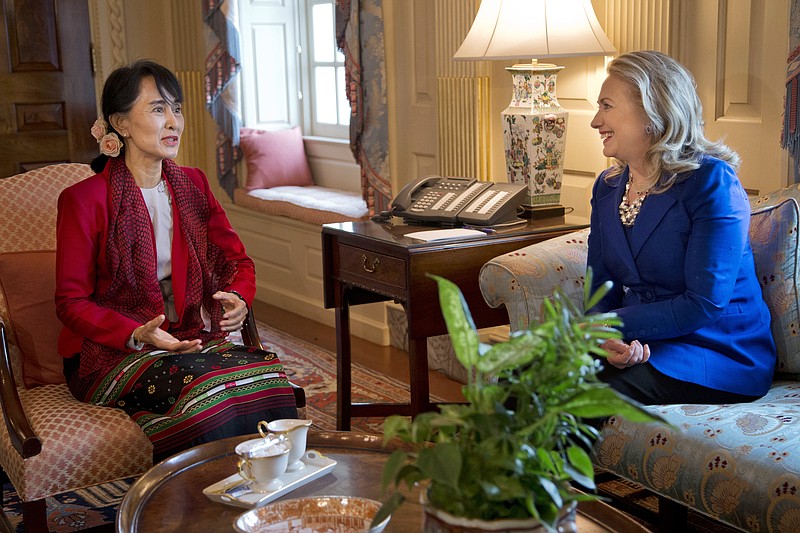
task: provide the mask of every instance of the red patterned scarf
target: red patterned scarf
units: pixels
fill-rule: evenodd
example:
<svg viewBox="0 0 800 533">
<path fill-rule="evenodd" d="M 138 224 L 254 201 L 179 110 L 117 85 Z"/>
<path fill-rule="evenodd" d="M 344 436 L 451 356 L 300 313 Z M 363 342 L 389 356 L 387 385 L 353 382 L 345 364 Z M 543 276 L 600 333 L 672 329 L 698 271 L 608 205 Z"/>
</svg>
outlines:
<svg viewBox="0 0 800 533">
<path fill-rule="evenodd" d="M 109 220 L 107 248 L 108 267 L 112 280 L 106 292 L 95 295 L 97 304 L 114 310 L 142 324 L 164 312 L 164 303 L 157 276 L 156 252 L 151 221 L 142 195 L 133 177 L 122 158 L 111 158 L 107 166 L 109 194 Z M 173 214 L 178 216 L 188 251 L 186 296 L 183 314 L 176 323 L 170 325 L 170 333 L 180 340 L 199 338 L 204 342 L 224 337 L 228 334 L 218 327 L 223 312 L 220 304 L 211 297 L 217 290 L 224 290 L 233 279 L 236 272 L 236 262 L 228 260 L 220 248 L 208 240 L 207 230 L 209 207 L 205 196 L 172 160 L 163 160 L 163 176 L 169 187 L 173 204 Z M 82 347 L 79 377 L 85 377 L 99 370 L 103 376 L 126 354 L 84 338 Z M 200 312 L 201 305 L 211 318 L 211 332 L 205 332 Z"/>
</svg>

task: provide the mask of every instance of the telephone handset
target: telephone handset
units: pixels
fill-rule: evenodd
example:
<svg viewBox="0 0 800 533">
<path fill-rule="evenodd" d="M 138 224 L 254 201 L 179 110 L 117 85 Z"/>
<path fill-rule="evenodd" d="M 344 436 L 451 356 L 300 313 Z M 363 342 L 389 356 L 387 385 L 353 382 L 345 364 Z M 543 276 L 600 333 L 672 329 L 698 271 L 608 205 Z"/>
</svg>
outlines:
<svg viewBox="0 0 800 533">
<path fill-rule="evenodd" d="M 504 183 L 481 182 L 470 178 L 429 176 L 415 181 L 406 185 L 392 202 L 391 209 L 393 214 L 401 217 L 408 223 L 430 223 L 448 226 L 454 226 L 464 224 L 489 226 L 517 219 L 517 210 L 524 200 L 527 188 L 523 185 Z"/>
</svg>

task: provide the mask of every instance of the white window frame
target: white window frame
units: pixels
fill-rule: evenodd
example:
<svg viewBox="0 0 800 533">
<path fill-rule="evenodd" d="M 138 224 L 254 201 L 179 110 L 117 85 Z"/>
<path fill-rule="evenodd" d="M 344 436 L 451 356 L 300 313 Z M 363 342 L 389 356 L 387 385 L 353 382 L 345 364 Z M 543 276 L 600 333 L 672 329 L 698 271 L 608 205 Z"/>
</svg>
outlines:
<svg viewBox="0 0 800 533">
<path fill-rule="evenodd" d="M 349 124 L 340 124 L 322 123 L 317 120 L 314 105 L 315 97 L 315 67 L 322 66 L 334 67 L 338 71 L 344 71 L 344 56 L 336 49 L 335 36 L 335 0 L 299 0 L 302 12 L 300 18 L 300 35 L 304 53 L 301 54 L 301 74 L 303 86 L 303 94 L 310 96 L 303 99 L 303 106 L 304 128 L 311 135 L 316 136 L 347 139 L 349 135 Z M 311 12 L 315 4 L 330 4 L 334 14 L 331 31 L 334 38 L 334 61 L 317 63 L 314 59 L 311 40 L 312 22 Z M 337 100 L 345 98 L 344 94 L 346 87 L 342 84 L 337 83 L 335 88 Z M 337 113 L 342 112 L 338 108 Z"/>
<path fill-rule="evenodd" d="M 244 126 L 259 129 L 278 129 L 301 125 L 305 137 L 312 137 L 346 142 L 349 137 L 349 126 L 318 123 L 314 115 L 314 96 L 313 61 L 309 39 L 311 20 L 310 14 L 313 4 L 331 2 L 335 10 L 335 0 L 286 0 L 282 2 L 259 0 L 239 0 L 239 26 L 242 70 L 241 74 L 240 103 Z M 256 60 L 275 70 L 276 75 L 267 80 L 264 70 L 256 68 Z M 344 92 L 346 88 L 337 86 L 336 90 Z M 270 50 L 263 50 L 265 44 L 269 44 Z M 267 91 L 257 89 L 267 86 Z M 276 87 L 274 79 L 279 79 Z"/>
</svg>

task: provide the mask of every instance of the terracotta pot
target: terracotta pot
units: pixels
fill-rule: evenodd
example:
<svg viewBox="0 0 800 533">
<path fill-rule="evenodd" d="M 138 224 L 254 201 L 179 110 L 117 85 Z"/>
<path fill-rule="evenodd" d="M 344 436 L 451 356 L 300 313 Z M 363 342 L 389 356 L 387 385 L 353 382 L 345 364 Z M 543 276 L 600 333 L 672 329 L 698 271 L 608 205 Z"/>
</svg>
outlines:
<svg viewBox="0 0 800 533">
<path fill-rule="evenodd" d="M 455 516 L 429 506 L 425 506 L 425 518 L 423 532 L 428 533 L 543 533 L 548 530 L 536 519 L 516 520 L 504 520 L 486 521 Z M 576 516 L 576 505 L 573 501 L 571 506 L 564 510 L 557 524 L 557 530 L 561 533 L 577 533 Z"/>
</svg>

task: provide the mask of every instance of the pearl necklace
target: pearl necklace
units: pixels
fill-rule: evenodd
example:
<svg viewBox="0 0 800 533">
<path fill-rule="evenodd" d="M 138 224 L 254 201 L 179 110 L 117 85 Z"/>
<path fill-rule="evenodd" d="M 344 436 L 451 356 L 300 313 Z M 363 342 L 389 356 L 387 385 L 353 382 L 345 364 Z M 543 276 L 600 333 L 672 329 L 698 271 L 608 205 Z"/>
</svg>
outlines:
<svg viewBox="0 0 800 533">
<path fill-rule="evenodd" d="M 638 198 L 629 204 L 627 201 L 628 194 L 630 190 L 631 180 L 629 179 L 626 184 L 625 191 L 622 201 L 619 206 L 619 213 L 622 224 L 627 227 L 632 227 L 640 211 L 643 202 L 648 195 L 650 190 L 649 188 L 643 191 L 634 191 Z"/>
</svg>

